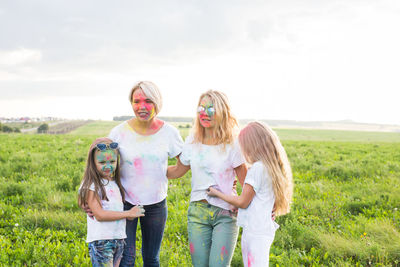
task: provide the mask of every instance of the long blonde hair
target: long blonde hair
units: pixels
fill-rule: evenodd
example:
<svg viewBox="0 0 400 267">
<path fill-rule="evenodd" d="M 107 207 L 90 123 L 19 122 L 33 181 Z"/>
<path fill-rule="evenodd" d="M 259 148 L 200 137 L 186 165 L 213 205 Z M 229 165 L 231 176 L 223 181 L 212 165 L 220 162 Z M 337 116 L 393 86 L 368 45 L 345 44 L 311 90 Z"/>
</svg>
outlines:
<svg viewBox="0 0 400 267">
<path fill-rule="evenodd" d="M 214 117 L 215 121 L 215 126 L 212 137 L 216 144 L 232 144 L 234 140 L 234 131 L 238 124 L 236 118 L 232 115 L 230 107 L 227 96 L 223 93 L 215 90 L 209 90 L 200 96 L 198 103 L 198 107 L 201 101 L 204 97 L 208 96 L 213 104 L 215 111 Z M 193 130 L 194 134 L 194 143 L 205 143 L 205 129 L 200 123 L 199 116 L 196 114 L 195 121 Z"/>
<path fill-rule="evenodd" d="M 290 205 L 292 198 L 293 190 L 292 171 L 285 151 L 276 133 L 268 126 L 259 122 L 252 122 L 242 129 L 239 135 L 239 141 L 241 149 L 247 162 L 252 163 L 259 161 L 261 161 L 271 177 L 275 198 L 275 211 L 277 215 L 284 215 L 290 211 Z"/>
<path fill-rule="evenodd" d="M 108 200 L 102 180 L 101 182 L 102 174 L 96 169 L 95 159 L 96 145 L 100 143 L 109 144 L 113 141 L 108 138 L 103 137 L 101 138 L 97 138 L 91 145 L 88 153 L 88 157 L 86 166 L 78 196 L 78 205 L 82 207 L 86 205 L 90 186 L 94 183 L 95 193 L 96 198 L 101 204 L 101 200 Z M 116 150 L 117 156 L 117 165 L 114 174 L 114 179 L 120 190 L 121 195 L 124 202 L 125 193 L 121 183 L 120 176 L 120 157 L 118 149 Z"/>
</svg>

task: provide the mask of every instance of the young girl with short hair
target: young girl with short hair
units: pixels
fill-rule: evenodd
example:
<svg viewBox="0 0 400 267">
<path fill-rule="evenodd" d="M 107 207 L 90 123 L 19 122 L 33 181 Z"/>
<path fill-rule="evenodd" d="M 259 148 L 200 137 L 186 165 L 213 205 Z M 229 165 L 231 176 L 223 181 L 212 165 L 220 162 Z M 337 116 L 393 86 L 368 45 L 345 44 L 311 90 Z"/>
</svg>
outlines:
<svg viewBox="0 0 400 267">
<path fill-rule="evenodd" d="M 124 194 L 120 179 L 120 173 L 118 144 L 107 138 L 99 138 L 94 141 L 90 147 L 85 171 L 79 193 L 78 204 L 82 207 L 87 205 L 94 216 L 94 219 L 87 214 L 87 239 L 91 261 L 93 266 L 119 266 L 124 246 L 124 239 L 126 238 L 125 219 L 132 219 L 144 216 L 144 207 L 136 206 L 125 212 L 123 208 Z"/>
<path fill-rule="evenodd" d="M 273 130 L 265 124 L 258 122 L 251 122 L 239 133 L 239 141 L 241 149 L 247 162 L 252 165 L 246 176 L 242 193 L 240 196 L 236 196 L 225 194 L 216 188 L 210 187 L 208 191 L 208 195 L 217 197 L 239 208 L 237 224 L 243 228 L 241 243 L 244 266 L 249 267 L 268 266 L 269 260 L 269 250 L 274 238 L 275 231 L 279 226 L 273 220 L 271 216 L 272 210 L 275 208 L 276 215 L 282 215 L 289 212 L 293 189 L 291 168 L 286 153 L 277 136 Z"/>
</svg>

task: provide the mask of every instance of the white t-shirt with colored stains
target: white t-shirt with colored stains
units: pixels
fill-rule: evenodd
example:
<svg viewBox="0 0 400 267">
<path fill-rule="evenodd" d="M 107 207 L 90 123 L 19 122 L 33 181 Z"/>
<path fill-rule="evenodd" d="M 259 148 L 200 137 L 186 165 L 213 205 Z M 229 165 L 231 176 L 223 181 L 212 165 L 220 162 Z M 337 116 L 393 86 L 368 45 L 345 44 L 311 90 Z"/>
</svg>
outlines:
<svg viewBox="0 0 400 267">
<path fill-rule="evenodd" d="M 206 191 L 211 185 L 225 194 L 237 195 L 236 190 L 233 190 L 233 185 L 236 175 L 234 169 L 245 162 L 240 150 L 238 142 L 236 140 L 233 144 L 219 145 L 207 145 L 199 143 L 193 143 L 193 135 L 191 135 L 186 138 L 182 153 L 180 157 L 181 162 L 185 165 L 190 165 L 192 174 L 191 186 L 192 188 L 190 202 L 197 201 L 204 199 L 207 200 L 209 204 L 228 210 L 235 208 L 228 203 L 218 198 L 208 196 Z"/>
<path fill-rule="evenodd" d="M 119 144 L 119 150 L 121 157 L 120 165 L 121 183 L 126 192 L 125 196 L 125 200 L 134 205 L 148 205 L 157 203 L 163 200 L 167 197 L 168 181 L 166 175 L 168 163 L 168 158 L 173 158 L 180 154 L 182 150 L 183 142 L 178 130 L 172 126 L 164 122 L 164 124 L 159 131 L 154 134 L 146 136 L 138 134 L 131 128 L 127 122 L 123 122 L 111 130 L 108 137 Z"/>
<path fill-rule="evenodd" d="M 239 209 L 238 213 L 237 224 L 247 231 L 257 234 L 267 235 L 273 238 L 276 230 L 280 226 L 275 222 L 273 221 L 271 216 L 274 205 L 275 199 L 271 178 L 269 174 L 261 161 L 256 161 L 248 171 L 244 183 L 252 186 L 255 192 L 254 198 L 246 209 Z"/>
<path fill-rule="evenodd" d="M 125 229 L 126 225 L 126 220 L 124 219 L 113 221 L 107 221 L 99 222 L 94 218 L 90 218 L 87 214 L 87 237 L 86 242 L 90 242 L 98 240 L 105 240 L 122 239 L 126 238 L 126 233 Z M 102 181 L 108 201 L 106 200 L 101 200 L 101 204 L 103 210 L 118 211 L 123 211 L 123 205 L 121 193 L 118 186 L 115 181 L 111 181 L 106 179 L 102 179 Z M 92 191 L 96 191 L 93 183 L 88 190 Z M 101 199 L 101 191 L 98 193 Z"/>
</svg>

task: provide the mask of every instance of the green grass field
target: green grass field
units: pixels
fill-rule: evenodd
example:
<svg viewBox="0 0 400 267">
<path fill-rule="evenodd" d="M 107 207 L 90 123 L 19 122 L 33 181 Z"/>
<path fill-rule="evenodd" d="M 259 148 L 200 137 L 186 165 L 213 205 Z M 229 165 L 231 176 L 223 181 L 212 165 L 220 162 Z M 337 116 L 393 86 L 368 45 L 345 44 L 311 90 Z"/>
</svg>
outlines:
<svg viewBox="0 0 400 267">
<path fill-rule="evenodd" d="M 89 135 L 104 136 L 108 136 L 109 133 L 111 129 L 121 123 L 122 122 L 116 121 L 95 121 L 90 123 L 89 123 L 69 133 L 69 134 L 74 135 Z"/>
<path fill-rule="evenodd" d="M 270 266 L 400 266 L 400 143 L 395 134 L 391 138 L 385 133 L 350 132 L 349 137 L 338 131 L 278 130 L 293 167 L 295 189 L 291 214 L 276 218 L 280 226 L 270 252 Z M 54 265 L 59 266 L 89 266 L 90 262 L 85 242 L 86 228 L 86 216 L 77 206 L 77 192 L 83 172 L 88 148 L 93 139 L 100 135 L 107 135 L 109 130 L 115 125 L 107 122 L 97 122 L 83 127 L 68 135 L 46 135 L 0 134 L 0 235 L 0 266 Z M 190 256 L 187 241 L 186 215 L 190 191 L 190 172 L 183 178 L 170 181 L 168 200 L 169 213 L 161 253 L 161 266 L 190 266 Z M 241 266 L 240 236 L 231 266 Z M 137 238 L 138 266 L 141 266 L 139 234 Z M 171 158 L 170 165 L 176 161 Z"/>
<path fill-rule="evenodd" d="M 281 140 L 327 141 L 352 142 L 400 142 L 400 133 L 392 132 L 378 132 L 356 131 L 332 130 L 320 130 L 298 129 L 284 129 L 278 128 L 274 129 L 280 137 Z M 83 126 L 69 133 L 73 135 L 86 135 L 107 136 L 112 128 L 122 122 L 116 121 L 94 121 Z M 180 130 L 182 137 L 185 137 L 189 134 L 190 128 L 187 129 L 188 123 L 170 123 Z"/>
<path fill-rule="evenodd" d="M 351 142 L 400 142 L 400 132 L 379 132 L 357 131 L 333 130 L 327 130 L 305 129 L 281 129 L 277 128 L 279 129 L 274 129 L 282 140 L 293 140 L 316 141 L 328 141 Z"/>
</svg>

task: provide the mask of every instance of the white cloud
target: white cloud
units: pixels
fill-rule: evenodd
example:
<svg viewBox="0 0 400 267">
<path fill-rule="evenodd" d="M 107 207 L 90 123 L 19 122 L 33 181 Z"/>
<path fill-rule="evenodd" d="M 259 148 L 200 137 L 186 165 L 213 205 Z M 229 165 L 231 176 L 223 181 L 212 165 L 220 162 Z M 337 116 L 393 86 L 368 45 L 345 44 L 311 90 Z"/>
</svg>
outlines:
<svg viewBox="0 0 400 267">
<path fill-rule="evenodd" d="M 93 114 L 83 107 L 83 100 L 95 95 L 104 99 L 114 97 L 116 101 L 125 101 L 130 87 L 137 80 L 151 80 L 160 86 L 165 99 L 163 115 L 179 115 L 192 116 L 199 94 L 210 88 L 225 91 L 231 100 L 235 114 L 242 118 L 293 119 L 303 120 L 342 119 L 381 121 L 398 121 L 395 100 L 399 85 L 400 37 L 397 33 L 400 22 L 400 2 L 392 0 L 344 0 L 330 1 L 316 0 L 294 1 L 173 1 L 128 1 L 110 5 L 108 1 L 87 1 L 81 2 L 55 1 L 26 2 L 18 0 L 0 5 L 0 34 L 7 37 L 0 44 L 0 90 L 3 100 L 15 101 L 10 110 L 27 100 L 31 101 L 32 114 L 37 107 L 34 102 L 45 98 L 76 99 L 76 114 Z M 118 104 L 110 115 L 122 115 Z M 60 115 L 62 108 L 68 109 L 68 105 L 57 105 Z"/>
<path fill-rule="evenodd" d="M 18 48 L 16 49 L 7 51 L 1 50 L 0 51 L 0 66 L 11 66 L 22 65 L 40 62 L 42 58 L 42 54 L 41 51 L 33 49 L 23 48 Z"/>
</svg>

